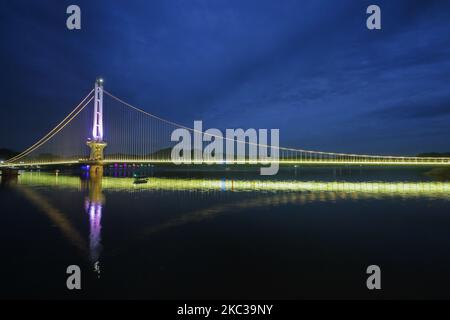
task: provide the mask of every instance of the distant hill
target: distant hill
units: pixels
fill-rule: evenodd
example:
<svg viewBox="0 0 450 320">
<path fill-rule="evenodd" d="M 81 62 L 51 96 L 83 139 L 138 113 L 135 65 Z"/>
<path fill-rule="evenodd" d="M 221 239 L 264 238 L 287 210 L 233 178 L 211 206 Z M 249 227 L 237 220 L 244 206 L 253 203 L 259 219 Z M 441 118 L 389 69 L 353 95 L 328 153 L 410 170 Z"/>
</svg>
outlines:
<svg viewBox="0 0 450 320">
<path fill-rule="evenodd" d="M 11 158 L 20 153 L 17 152 L 9 149 L 4 148 L 0 148 L 0 161 L 3 161 Z"/>
<path fill-rule="evenodd" d="M 450 152 L 441 153 L 435 152 L 431 152 L 427 153 L 421 153 L 416 156 L 420 157 L 450 157 Z"/>
</svg>

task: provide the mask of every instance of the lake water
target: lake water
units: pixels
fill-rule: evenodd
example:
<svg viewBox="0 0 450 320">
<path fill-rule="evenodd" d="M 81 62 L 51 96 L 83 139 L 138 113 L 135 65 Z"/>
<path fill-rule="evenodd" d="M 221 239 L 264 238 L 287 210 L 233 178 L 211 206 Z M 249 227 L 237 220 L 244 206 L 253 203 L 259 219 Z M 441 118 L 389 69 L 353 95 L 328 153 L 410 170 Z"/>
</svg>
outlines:
<svg viewBox="0 0 450 320">
<path fill-rule="evenodd" d="M 121 169 L 105 171 L 103 178 L 91 177 L 86 173 L 23 172 L 18 178 L 2 178 L 0 191 L 1 211 L 1 274 L 0 297 L 5 298 L 99 298 L 204 299 L 222 298 L 243 299 L 356 298 L 450 298 L 450 182 L 435 180 L 424 173 L 424 169 L 381 169 L 287 168 L 275 177 L 262 177 L 251 171 L 189 172 L 152 168 L 145 171 L 150 177 L 147 183 L 134 184 L 133 171 Z M 82 291 L 69 291 L 66 287 L 66 268 L 70 265 L 79 265 L 82 271 Z M 366 287 L 366 267 L 373 264 L 381 266 L 382 291 L 369 291 Z"/>
</svg>

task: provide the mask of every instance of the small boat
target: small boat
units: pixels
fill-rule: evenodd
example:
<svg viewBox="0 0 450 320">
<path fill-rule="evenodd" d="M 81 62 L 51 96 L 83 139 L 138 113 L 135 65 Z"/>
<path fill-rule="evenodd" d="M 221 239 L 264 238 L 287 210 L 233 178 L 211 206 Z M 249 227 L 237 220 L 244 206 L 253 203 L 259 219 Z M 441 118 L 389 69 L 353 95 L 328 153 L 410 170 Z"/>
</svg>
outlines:
<svg viewBox="0 0 450 320">
<path fill-rule="evenodd" d="M 148 178 L 135 178 L 135 181 L 134 179 L 133 184 L 143 184 L 148 182 Z"/>
<path fill-rule="evenodd" d="M 140 184 L 147 183 L 148 181 L 148 177 L 146 175 L 135 173 L 134 175 L 133 173 L 134 180 L 133 184 Z"/>
</svg>

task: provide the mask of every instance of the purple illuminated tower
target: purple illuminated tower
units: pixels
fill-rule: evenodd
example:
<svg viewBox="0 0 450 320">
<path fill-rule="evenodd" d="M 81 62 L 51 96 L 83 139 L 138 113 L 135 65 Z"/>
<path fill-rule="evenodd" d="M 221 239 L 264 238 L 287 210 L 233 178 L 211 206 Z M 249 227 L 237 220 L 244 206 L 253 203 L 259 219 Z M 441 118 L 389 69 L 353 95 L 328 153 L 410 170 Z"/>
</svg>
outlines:
<svg viewBox="0 0 450 320">
<path fill-rule="evenodd" d="M 103 141 L 103 79 L 97 78 L 95 85 L 95 99 L 94 110 L 93 125 L 92 136 L 94 140 L 99 141 Z"/>
<path fill-rule="evenodd" d="M 94 95 L 95 93 L 94 106 L 93 126 L 92 131 L 92 139 L 88 139 L 87 144 L 90 148 L 90 162 L 96 163 L 100 164 L 103 159 L 103 151 L 107 144 L 107 143 L 103 141 L 103 78 L 97 78 L 95 85 Z"/>
</svg>

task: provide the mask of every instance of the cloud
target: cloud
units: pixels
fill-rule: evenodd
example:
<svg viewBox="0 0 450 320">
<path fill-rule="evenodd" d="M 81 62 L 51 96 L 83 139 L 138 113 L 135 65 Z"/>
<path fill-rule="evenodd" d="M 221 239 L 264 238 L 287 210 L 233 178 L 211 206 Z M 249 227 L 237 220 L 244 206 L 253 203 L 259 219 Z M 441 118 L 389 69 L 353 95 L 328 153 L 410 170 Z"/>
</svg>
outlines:
<svg viewBox="0 0 450 320">
<path fill-rule="evenodd" d="M 392 120 L 406 120 L 410 119 L 414 120 L 449 117 L 450 115 L 450 95 L 447 96 L 431 97 L 427 99 L 423 99 L 422 101 L 404 101 L 398 104 L 368 113 L 367 115 L 376 117 L 381 119 Z"/>
</svg>

